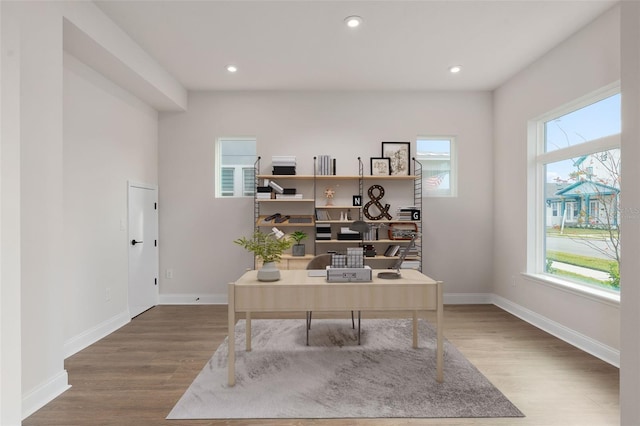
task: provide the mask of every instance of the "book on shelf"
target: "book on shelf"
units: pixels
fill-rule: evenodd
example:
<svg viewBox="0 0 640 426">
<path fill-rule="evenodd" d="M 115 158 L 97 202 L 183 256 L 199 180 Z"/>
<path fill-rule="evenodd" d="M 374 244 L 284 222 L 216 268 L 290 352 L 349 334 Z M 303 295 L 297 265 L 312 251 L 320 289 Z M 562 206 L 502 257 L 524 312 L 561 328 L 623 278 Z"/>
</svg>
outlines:
<svg viewBox="0 0 640 426">
<path fill-rule="evenodd" d="M 273 190 L 274 189 L 269 186 L 257 186 L 256 190 L 258 194 L 259 193 L 271 193 Z"/>
<path fill-rule="evenodd" d="M 316 209 L 316 220 L 332 220 L 330 215 L 328 211 L 324 209 Z"/>
<path fill-rule="evenodd" d="M 272 180 L 270 181 L 269 181 L 268 185 L 273 188 L 274 191 L 279 194 L 282 194 L 284 191 L 283 187 L 282 187 L 274 181 Z"/>
<path fill-rule="evenodd" d="M 329 155 L 319 155 L 317 158 L 317 168 L 316 173 L 319 175 L 335 175 L 335 167 L 336 161 Z"/>
<path fill-rule="evenodd" d="M 256 198 L 259 199 L 271 199 L 272 197 L 272 193 L 270 192 L 257 192 L 256 194 Z"/>
<path fill-rule="evenodd" d="M 301 199 L 303 198 L 303 194 L 292 194 L 276 193 L 276 199 Z"/>
<path fill-rule="evenodd" d="M 402 221 L 413 221 L 420 219 L 420 209 L 414 206 L 405 206 L 403 207 L 398 207 L 396 211 L 397 220 Z M 414 217 L 415 212 L 418 212 L 417 217 L 418 219 Z"/>
<path fill-rule="evenodd" d="M 384 254 L 384 256 L 388 257 L 392 257 L 397 255 L 400 248 L 400 246 L 399 245 L 391 244 L 393 245 L 389 245 Z"/>
<path fill-rule="evenodd" d="M 418 269 L 420 266 L 420 262 L 416 260 L 404 260 L 400 266 L 401 269 Z"/>
<path fill-rule="evenodd" d="M 276 166 L 274 165 L 272 169 L 272 174 L 275 175 L 296 175 L 296 167 L 294 166 Z"/>
<path fill-rule="evenodd" d="M 272 156 L 272 165 L 275 167 L 294 167 L 295 169 L 296 163 L 296 156 Z"/>
</svg>

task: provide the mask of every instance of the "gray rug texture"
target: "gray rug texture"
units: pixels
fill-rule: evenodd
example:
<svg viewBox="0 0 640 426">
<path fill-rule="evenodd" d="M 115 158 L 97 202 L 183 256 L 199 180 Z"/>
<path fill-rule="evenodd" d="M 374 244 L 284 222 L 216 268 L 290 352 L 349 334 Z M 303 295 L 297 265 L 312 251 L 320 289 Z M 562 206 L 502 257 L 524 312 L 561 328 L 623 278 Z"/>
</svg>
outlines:
<svg viewBox="0 0 640 426">
<path fill-rule="evenodd" d="M 419 349 L 412 348 L 412 320 L 367 319 L 362 321 L 361 346 L 357 345 L 357 330 L 351 329 L 351 321 L 346 319 L 319 319 L 313 321 L 310 333 L 310 346 L 305 345 L 305 320 L 252 320 L 252 351 L 245 352 L 245 321 L 240 319 L 236 328 L 236 385 L 230 388 L 227 383 L 227 338 L 220 346 L 170 413 L 167 419 L 302 418 L 436 418 L 459 417 L 523 417 L 522 413 L 451 344 L 445 340 L 444 353 L 444 383 L 437 383 L 435 376 L 435 330 L 427 321 L 419 320 Z"/>
</svg>

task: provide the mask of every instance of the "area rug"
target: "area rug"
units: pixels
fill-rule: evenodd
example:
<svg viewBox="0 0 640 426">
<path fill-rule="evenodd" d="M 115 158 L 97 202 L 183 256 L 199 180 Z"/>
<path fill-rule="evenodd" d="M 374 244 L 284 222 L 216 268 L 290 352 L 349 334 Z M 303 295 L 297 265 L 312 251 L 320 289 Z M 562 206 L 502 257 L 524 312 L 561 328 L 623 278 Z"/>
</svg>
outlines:
<svg viewBox="0 0 640 426">
<path fill-rule="evenodd" d="M 306 347 L 305 320 L 252 320 L 252 351 L 245 352 L 245 321 L 239 321 L 236 328 L 236 386 L 227 386 L 227 339 L 223 342 L 167 417 L 171 419 L 302 418 L 436 418 L 459 417 L 523 417 L 522 413 L 496 388 L 449 342 L 444 342 L 444 383 L 437 383 L 435 376 L 435 329 L 425 321 L 419 321 L 419 349 L 412 348 L 412 320 L 365 319 L 362 323 L 361 346 L 357 344 L 357 331 L 352 329 L 350 320 L 314 319 L 310 333 L 310 345 Z"/>
</svg>

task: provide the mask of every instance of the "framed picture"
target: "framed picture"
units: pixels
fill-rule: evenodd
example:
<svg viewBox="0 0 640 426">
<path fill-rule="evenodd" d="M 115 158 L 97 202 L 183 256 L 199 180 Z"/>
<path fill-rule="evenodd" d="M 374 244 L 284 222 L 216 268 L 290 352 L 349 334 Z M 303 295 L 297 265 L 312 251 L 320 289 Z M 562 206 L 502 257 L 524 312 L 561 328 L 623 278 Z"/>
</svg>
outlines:
<svg viewBox="0 0 640 426">
<path fill-rule="evenodd" d="M 391 174 L 391 159 L 387 157 L 370 157 L 371 169 L 371 176 L 387 176 Z"/>
<path fill-rule="evenodd" d="M 382 157 L 388 157 L 390 160 L 390 167 L 391 175 L 410 175 L 410 162 L 411 158 L 410 153 L 410 142 L 382 142 Z"/>
</svg>

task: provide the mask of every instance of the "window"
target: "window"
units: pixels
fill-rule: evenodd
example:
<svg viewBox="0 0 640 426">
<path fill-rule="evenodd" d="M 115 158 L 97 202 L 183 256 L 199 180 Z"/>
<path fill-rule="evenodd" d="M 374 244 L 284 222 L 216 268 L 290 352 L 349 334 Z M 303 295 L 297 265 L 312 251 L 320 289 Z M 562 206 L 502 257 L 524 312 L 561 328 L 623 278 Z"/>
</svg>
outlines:
<svg viewBox="0 0 640 426">
<path fill-rule="evenodd" d="M 229 137 L 217 139 L 216 144 L 216 182 L 216 197 L 253 197 L 255 189 L 254 164 L 256 160 L 256 138 L 234 138 Z"/>
<path fill-rule="evenodd" d="M 620 152 L 621 112 L 619 88 L 616 86 L 550 113 L 531 123 L 530 143 L 535 145 L 535 161 L 528 177 L 533 180 L 530 186 L 529 201 L 534 208 L 528 210 L 535 215 L 534 225 L 529 231 L 529 273 L 546 274 L 562 281 L 619 293 L 620 231 L 619 227 L 620 179 L 621 158 Z"/>
<path fill-rule="evenodd" d="M 422 165 L 423 191 L 423 196 L 456 196 L 455 142 L 453 137 L 418 137 L 416 145 L 416 160 Z"/>
</svg>

